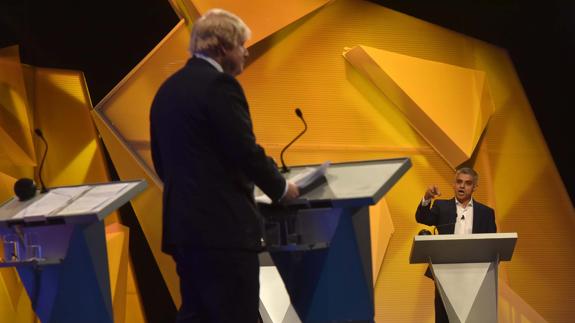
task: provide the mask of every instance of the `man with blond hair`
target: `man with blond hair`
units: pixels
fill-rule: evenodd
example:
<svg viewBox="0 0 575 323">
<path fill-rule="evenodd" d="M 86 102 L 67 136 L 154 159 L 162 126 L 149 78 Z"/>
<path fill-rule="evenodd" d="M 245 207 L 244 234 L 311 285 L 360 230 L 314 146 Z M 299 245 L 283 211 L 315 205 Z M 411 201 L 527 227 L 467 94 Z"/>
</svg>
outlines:
<svg viewBox="0 0 575 323">
<path fill-rule="evenodd" d="M 191 57 L 184 67 L 168 78 L 159 89 L 152 104 L 150 115 L 151 149 L 155 170 L 163 182 L 163 225 L 162 250 L 171 255 L 175 261 L 179 277 L 182 300 L 176 322 L 237 322 L 256 323 L 258 319 L 259 295 L 259 270 L 258 253 L 261 249 L 262 229 L 261 217 L 256 208 L 253 195 L 254 183 L 273 200 L 279 202 L 296 198 L 300 194 L 296 186 L 282 177 L 273 161 L 257 143 L 253 130 L 248 104 L 241 86 L 234 77 L 242 73 L 248 52 L 244 45 L 251 31 L 239 17 L 220 9 L 213 9 L 207 12 L 194 23 L 190 43 Z"/>
</svg>

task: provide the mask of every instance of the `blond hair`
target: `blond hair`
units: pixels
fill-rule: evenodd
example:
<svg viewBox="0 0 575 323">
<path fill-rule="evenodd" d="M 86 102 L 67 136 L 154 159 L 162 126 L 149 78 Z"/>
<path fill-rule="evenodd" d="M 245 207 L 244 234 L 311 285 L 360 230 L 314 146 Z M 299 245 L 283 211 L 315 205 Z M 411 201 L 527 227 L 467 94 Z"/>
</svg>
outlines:
<svg viewBox="0 0 575 323">
<path fill-rule="evenodd" d="M 212 57 L 216 57 L 221 55 L 223 49 L 229 50 L 241 45 L 251 36 L 251 31 L 247 25 L 237 16 L 230 12 L 220 9 L 210 9 L 193 24 L 190 45 L 190 52 L 193 54 L 197 53 Z"/>
</svg>

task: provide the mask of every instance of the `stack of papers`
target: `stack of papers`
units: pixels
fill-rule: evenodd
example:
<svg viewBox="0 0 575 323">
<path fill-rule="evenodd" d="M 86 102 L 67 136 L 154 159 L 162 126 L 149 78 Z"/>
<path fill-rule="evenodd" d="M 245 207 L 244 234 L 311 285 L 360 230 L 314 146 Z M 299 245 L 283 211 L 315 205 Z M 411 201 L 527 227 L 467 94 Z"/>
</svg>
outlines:
<svg viewBox="0 0 575 323">
<path fill-rule="evenodd" d="M 93 185 L 95 186 L 88 185 L 69 187 L 65 187 L 52 189 L 42 195 L 42 197 L 12 217 L 12 219 L 22 219 L 29 221 L 41 220 L 47 217 L 54 216 L 85 214 L 94 213 L 114 199 L 125 189 L 134 184 L 124 183 L 112 183 L 114 184 Z"/>
<path fill-rule="evenodd" d="M 308 167 L 304 169 L 300 172 L 292 177 L 289 177 L 288 180 L 294 183 L 299 189 L 301 194 L 311 187 L 320 180 L 324 178 L 326 171 L 330 164 L 330 161 L 327 161 L 316 167 Z M 264 204 L 271 204 L 272 202 L 270 198 L 266 194 L 262 194 L 255 197 L 256 202 Z"/>
<path fill-rule="evenodd" d="M 331 162 L 327 161 L 317 167 L 309 167 L 300 173 L 288 179 L 298 186 L 299 189 L 302 190 L 308 187 L 313 184 L 324 176 L 328 167 L 329 167 L 330 163 Z"/>
</svg>

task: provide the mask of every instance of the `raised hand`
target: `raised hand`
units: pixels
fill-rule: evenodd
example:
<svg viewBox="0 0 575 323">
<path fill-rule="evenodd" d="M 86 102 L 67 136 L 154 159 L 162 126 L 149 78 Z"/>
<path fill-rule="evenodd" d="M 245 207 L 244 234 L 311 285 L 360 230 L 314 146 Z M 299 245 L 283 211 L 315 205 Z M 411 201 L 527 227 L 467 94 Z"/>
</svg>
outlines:
<svg viewBox="0 0 575 323">
<path fill-rule="evenodd" d="M 439 196 L 441 196 L 441 193 L 438 188 L 437 185 L 431 185 L 433 186 L 429 186 L 425 193 L 424 198 L 426 200 L 433 199 Z"/>
</svg>

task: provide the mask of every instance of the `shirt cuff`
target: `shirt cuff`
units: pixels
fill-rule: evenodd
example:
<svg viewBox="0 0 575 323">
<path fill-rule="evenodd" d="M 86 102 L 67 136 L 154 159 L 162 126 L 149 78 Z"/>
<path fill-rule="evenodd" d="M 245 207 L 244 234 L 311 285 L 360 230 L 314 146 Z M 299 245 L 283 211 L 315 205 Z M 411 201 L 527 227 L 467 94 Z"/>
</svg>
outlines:
<svg viewBox="0 0 575 323">
<path fill-rule="evenodd" d="M 421 205 L 424 207 L 428 206 L 430 203 L 432 199 L 425 200 L 427 199 L 423 198 L 422 197 Z"/>
<path fill-rule="evenodd" d="M 280 198 L 279 197 L 279 201 L 280 201 L 284 198 L 287 193 L 289 185 L 287 180 L 286 179 L 285 184 L 284 191 Z"/>
</svg>

